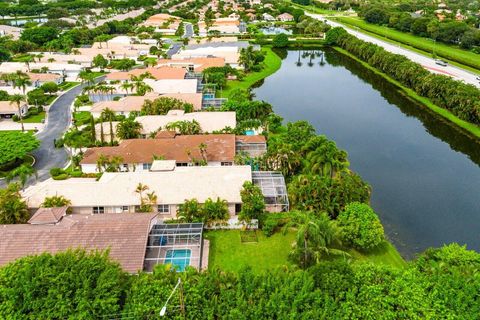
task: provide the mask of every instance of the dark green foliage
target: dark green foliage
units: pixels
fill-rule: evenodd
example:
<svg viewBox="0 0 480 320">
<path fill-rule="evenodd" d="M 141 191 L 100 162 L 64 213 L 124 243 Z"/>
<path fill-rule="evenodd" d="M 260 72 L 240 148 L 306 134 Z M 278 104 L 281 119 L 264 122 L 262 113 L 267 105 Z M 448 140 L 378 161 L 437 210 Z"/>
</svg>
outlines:
<svg viewBox="0 0 480 320">
<path fill-rule="evenodd" d="M 280 48 L 284 48 L 288 46 L 289 42 L 288 36 L 286 34 L 282 33 L 280 33 L 275 36 L 272 41 L 273 47 Z"/>
<path fill-rule="evenodd" d="M 259 219 L 264 212 L 265 208 L 265 202 L 264 197 L 260 188 L 251 182 L 247 181 L 243 184 L 243 188 L 240 193 L 241 194 L 242 206 L 241 210 L 239 214 L 239 219 L 249 224 L 252 219 Z"/>
<path fill-rule="evenodd" d="M 236 113 L 237 122 L 255 119 L 263 121 L 272 113 L 272 106 L 268 103 L 264 101 L 256 101 L 244 100 L 240 102 L 231 100 L 227 102 L 222 108 L 223 111 L 235 111 Z"/>
<path fill-rule="evenodd" d="M 343 34 L 337 38 L 336 44 L 385 73 L 405 86 L 413 90 L 419 95 L 429 99 L 438 106 L 449 111 L 461 119 L 476 124 L 480 124 L 480 91 L 474 86 L 453 79 L 447 76 L 434 74 L 426 70 L 420 65 L 409 60 L 405 57 L 401 55 L 391 53 L 376 45 L 368 43 L 348 34 Z"/>
<path fill-rule="evenodd" d="M 226 201 L 219 198 L 218 197 L 215 201 L 209 198 L 201 205 L 196 199 L 186 200 L 183 204 L 179 205 L 177 212 L 177 216 L 180 221 L 187 222 L 202 222 L 207 224 L 224 221 L 228 219 L 229 215 L 228 209 L 228 205 Z"/>
<path fill-rule="evenodd" d="M 23 258 L 0 269 L 0 319 L 88 319 L 101 318 L 101 315 L 118 313 L 121 308 L 120 304 L 127 280 L 125 275 L 118 264 L 111 262 L 108 258 L 108 254 L 99 252 L 88 254 L 82 251 L 69 251 L 53 255 L 47 253 L 37 256 Z"/>
<path fill-rule="evenodd" d="M 22 198 L 20 194 L 20 184 L 10 184 L 4 189 L 0 189 L 0 224 L 9 224 L 26 223 L 30 216 L 26 202 Z M 1 304 L 1 298 L 0 300 L 0 306 Z M 1 282 L 0 287 L 1 289 Z"/>
<path fill-rule="evenodd" d="M 163 115 L 167 114 L 171 110 L 183 110 L 186 112 L 193 112 L 193 105 L 185 102 L 178 99 L 166 97 L 160 97 L 152 101 L 146 100 L 142 107 L 141 112 L 142 115 Z"/>
<path fill-rule="evenodd" d="M 58 30 L 54 28 L 50 27 L 36 27 L 32 28 L 25 29 L 22 33 L 21 40 L 28 41 L 37 44 L 38 46 L 42 46 L 46 43 L 57 38 L 58 34 Z"/>
<path fill-rule="evenodd" d="M 367 251 L 374 249 L 384 242 L 385 239 L 383 227 L 378 217 L 371 207 L 367 204 L 354 202 L 346 206 L 345 210 L 341 212 L 337 219 L 341 232 L 343 243 L 356 248 L 360 250 Z"/>
<path fill-rule="evenodd" d="M 12 131 L 8 132 L 0 132 L 0 150 L 3 150 L 0 153 L 0 167 L 18 159 L 22 158 L 30 152 L 34 150 L 39 146 L 40 142 L 33 134 L 26 132 Z"/>
</svg>

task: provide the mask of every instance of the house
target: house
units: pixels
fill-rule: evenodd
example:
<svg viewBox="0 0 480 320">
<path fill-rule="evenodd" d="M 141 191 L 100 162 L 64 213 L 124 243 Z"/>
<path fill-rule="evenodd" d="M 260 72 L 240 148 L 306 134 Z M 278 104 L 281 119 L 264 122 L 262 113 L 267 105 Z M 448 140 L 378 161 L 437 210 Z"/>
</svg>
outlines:
<svg viewBox="0 0 480 320">
<path fill-rule="evenodd" d="M 172 56 L 172 59 L 176 59 L 180 60 L 196 58 L 215 57 L 223 58 L 225 62 L 235 68 L 239 67 L 238 61 L 240 54 L 240 49 L 250 46 L 249 42 L 245 41 L 235 41 L 233 42 L 210 42 L 197 44 L 193 44 L 189 45 L 182 49 L 177 53 Z M 255 50 L 259 50 L 261 48 L 257 45 L 253 45 Z"/>
<path fill-rule="evenodd" d="M 187 135 L 177 135 L 173 132 L 167 132 L 163 131 L 154 139 L 131 139 L 121 141 L 118 146 L 106 147 L 98 147 L 87 149 L 81 162 L 81 168 L 84 173 L 92 173 L 99 172 L 98 161 L 101 157 L 106 157 L 110 159 L 114 157 L 121 159 L 122 162 L 120 170 L 125 171 L 147 171 L 151 169 L 155 157 L 162 157 L 168 160 L 174 160 L 177 166 L 188 166 L 197 165 L 203 161 L 210 166 L 233 166 L 238 145 L 239 151 L 245 152 L 251 156 L 259 156 L 266 152 L 266 144 L 265 137 L 259 136 L 254 139 L 247 140 L 244 136 L 236 136 L 233 134 L 209 134 Z M 254 153 L 249 153 L 251 149 Z M 205 146 L 203 150 L 201 146 Z"/>
<path fill-rule="evenodd" d="M 49 73 L 28 73 L 28 75 L 33 87 L 37 88 L 44 84 L 45 83 L 52 82 L 57 84 L 58 85 L 62 84 L 64 82 L 64 78 L 61 74 Z"/>
<path fill-rule="evenodd" d="M 235 112 L 198 112 L 186 113 L 182 110 L 171 110 L 165 115 L 153 115 L 139 116 L 134 119 L 142 126 L 141 132 L 142 138 L 148 138 L 151 134 L 156 132 L 161 129 L 165 129 L 168 124 L 180 121 L 197 121 L 203 133 L 211 133 L 215 131 L 219 131 L 227 127 L 234 128 L 236 127 L 236 117 Z M 105 141 L 110 141 L 110 126 L 109 122 L 102 122 L 95 125 L 95 129 L 97 140 L 101 139 L 100 134 L 101 130 L 101 126 L 103 126 L 104 138 Z M 116 132 L 118 122 L 112 122 L 113 132 Z M 118 140 L 115 136 L 114 140 Z"/>
<path fill-rule="evenodd" d="M 225 59 L 220 57 L 214 57 L 209 56 L 205 57 L 192 58 L 178 59 L 161 59 L 157 61 L 157 66 L 167 66 L 186 69 L 188 72 L 192 72 L 199 73 L 206 69 L 210 67 L 221 67 L 225 66 Z"/>
<path fill-rule="evenodd" d="M 241 27 L 241 23 L 239 18 L 218 18 L 214 19 L 211 26 L 207 26 L 207 23 L 203 20 L 198 22 L 199 32 L 199 36 L 205 36 L 209 32 L 215 31 L 224 34 L 235 34 L 242 33 Z"/>
<path fill-rule="evenodd" d="M 186 74 L 186 70 L 178 68 L 167 66 L 159 66 L 161 67 L 142 68 L 134 69 L 130 71 L 110 72 L 112 73 L 107 74 L 105 80 L 109 82 L 116 81 L 125 82 L 130 81 L 132 77 L 138 77 L 144 74 L 148 73 L 152 78 L 156 80 L 167 79 L 184 79 Z"/>
<path fill-rule="evenodd" d="M 148 79 L 143 79 L 144 83 L 152 88 L 154 93 L 163 94 L 181 93 L 184 94 L 186 93 L 193 94 L 198 92 L 198 79 L 164 79 L 160 80 Z"/>
<path fill-rule="evenodd" d="M 10 101 L 0 101 L 0 118 L 11 118 L 14 116 L 19 116 L 19 109 L 16 102 Z M 28 111 L 28 104 L 24 101 L 20 103 L 20 115 L 25 116 Z"/>
<path fill-rule="evenodd" d="M 66 215 L 66 208 L 40 208 L 30 220 L 28 224 L 21 224 L 1 225 L 0 230 L 0 267 L 17 259 L 30 255 L 36 255 L 46 252 L 54 254 L 72 248 L 81 248 L 87 250 L 104 250 L 108 249 L 110 258 L 120 264 L 124 271 L 134 273 L 143 270 L 148 237 L 152 227 L 156 222 L 156 214 L 136 213 L 125 215 L 113 214 L 91 215 Z"/>
<path fill-rule="evenodd" d="M 252 181 L 251 166 L 195 166 L 179 167 L 175 165 L 175 161 L 157 161 L 152 166 L 152 170 L 143 172 L 104 172 L 100 179 L 90 178 L 72 178 L 65 180 L 57 180 L 49 179 L 27 188 L 22 194 L 29 208 L 34 209 L 39 208 L 46 197 L 57 195 L 63 196 L 71 201 L 70 208 L 74 214 L 93 214 L 120 213 L 129 213 L 138 212 L 142 203 L 146 192 L 155 194 L 157 198 L 156 202 L 152 203 L 154 213 L 158 213 L 161 218 L 169 218 L 176 217 L 178 206 L 188 199 L 196 199 L 203 204 L 208 198 L 215 199 L 220 198 L 227 202 L 230 215 L 234 215 L 241 210 L 241 201 L 240 192 L 245 181 Z M 137 191 L 139 184 L 149 187 L 148 191 L 143 193 Z M 106 230 L 115 229 L 110 224 L 104 222 L 102 229 Z M 117 215 L 120 217 L 133 215 Z"/>
<path fill-rule="evenodd" d="M 265 21 L 273 21 L 276 19 L 273 16 L 267 13 L 263 13 L 262 15 L 262 19 Z"/>
<path fill-rule="evenodd" d="M 13 40 L 18 40 L 20 37 L 23 30 L 22 28 L 12 26 L 4 25 L 0 25 L 0 36 L 11 36 Z"/>
<path fill-rule="evenodd" d="M 148 100 L 152 101 L 160 97 L 174 98 L 193 105 L 194 110 L 201 110 L 203 97 L 201 93 L 174 93 L 161 95 L 154 93 L 149 93 L 144 96 L 127 96 L 117 101 L 101 101 L 94 103 L 90 111 L 94 118 L 99 118 L 102 111 L 108 108 L 118 115 L 124 115 L 128 117 L 131 112 L 140 112 L 144 103 Z"/>
<path fill-rule="evenodd" d="M 277 20 L 284 22 L 287 22 L 294 21 L 294 19 L 293 15 L 292 15 L 288 13 L 283 13 L 277 16 Z"/>
<path fill-rule="evenodd" d="M 142 25 L 149 27 L 156 27 L 155 31 L 167 35 L 174 35 L 176 32 L 182 20 L 181 18 L 167 14 L 161 13 L 152 16 L 147 19 Z"/>
<path fill-rule="evenodd" d="M 47 52 L 49 53 L 42 53 L 43 56 L 37 58 L 37 61 L 45 63 L 51 63 L 56 62 L 54 63 L 69 64 L 77 64 L 82 66 L 88 68 L 92 67 L 92 62 L 95 56 L 96 55 L 90 54 L 68 54 L 52 52 L 53 53 Z"/>
<path fill-rule="evenodd" d="M 29 64 L 18 62 L 4 62 L 0 64 L 0 73 L 13 73 L 17 71 L 28 72 L 35 69 L 40 70 L 45 69 L 47 73 L 61 74 L 66 80 L 73 81 L 77 81 L 77 77 L 80 72 L 86 68 L 78 64 L 58 63 L 29 63 Z"/>
</svg>

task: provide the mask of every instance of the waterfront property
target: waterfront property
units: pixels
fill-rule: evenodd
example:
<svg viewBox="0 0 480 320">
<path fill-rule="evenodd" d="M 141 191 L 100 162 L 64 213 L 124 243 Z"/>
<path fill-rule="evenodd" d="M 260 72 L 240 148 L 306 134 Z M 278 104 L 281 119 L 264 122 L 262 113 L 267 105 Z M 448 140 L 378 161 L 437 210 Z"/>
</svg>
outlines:
<svg viewBox="0 0 480 320">
<path fill-rule="evenodd" d="M 116 81 L 124 82 L 132 81 L 132 77 L 138 77 L 146 74 L 153 79 L 157 80 L 172 79 L 184 79 L 186 74 L 186 70 L 179 68 L 164 66 L 160 67 L 140 68 L 134 69 L 130 71 L 124 71 L 112 72 L 106 75 L 105 80 L 108 82 Z"/>
<path fill-rule="evenodd" d="M 152 271 L 155 265 L 160 264 L 170 264 L 178 271 L 184 271 L 187 266 L 194 267 L 199 270 L 207 269 L 208 265 L 209 249 L 209 241 L 203 239 L 203 223 L 184 223 L 180 224 L 154 224 L 148 237 L 144 266 L 145 271 Z"/>
<path fill-rule="evenodd" d="M 193 58 L 189 58 L 179 59 L 182 57 L 178 56 L 177 59 L 162 59 L 158 60 L 157 65 L 160 66 L 168 66 L 186 69 L 188 72 L 192 72 L 199 73 L 206 69 L 210 67 L 221 67 L 225 66 L 225 59 L 220 57 L 214 57 L 210 56 Z"/>
<path fill-rule="evenodd" d="M 118 146 L 89 148 L 85 153 L 81 165 L 83 173 L 95 173 L 102 169 L 98 167 L 99 159 L 106 157 L 110 159 L 115 158 L 121 159 L 121 171 L 149 171 L 155 159 L 160 157 L 166 160 L 176 160 L 176 166 L 187 166 L 198 165 L 204 163 L 210 166 L 232 166 L 234 162 L 237 152 L 245 152 L 251 156 L 258 156 L 262 154 L 266 151 L 266 142 L 264 136 L 237 136 L 230 134 L 186 135 L 164 134 L 168 132 L 161 132 L 162 134 L 157 139 L 133 139 L 123 140 Z M 241 148 L 237 147 L 240 142 Z"/>
<path fill-rule="evenodd" d="M 49 179 L 26 189 L 22 194 L 30 209 L 36 209 L 40 207 L 46 197 L 61 195 L 70 200 L 72 213 L 84 214 L 121 213 L 139 212 L 146 193 L 155 193 L 157 200 L 152 206 L 154 212 L 158 212 L 161 218 L 175 218 L 178 206 L 188 199 L 196 199 L 203 204 L 208 198 L 225 200 L 228 204 L 228 210 L 231 216 L 237 214 L 241 208 L 241 202 L 240 192 L 245 181 L 252 181 L 251 166 L 195 166 L 179 167 L 175 165 L 175 161 L 162 161 L 158 160 L 152 164 L 150 171 L 134 172 L 105 172 L 98 181 L 94 178 L 73 178 L 65 180 L 57 180 Z M 148 187 L 148 191 L 137 191 L 139 184 Z"/>
<path fill-rule="evenodd" d="M 144 269 L 146 245 L 151 227 L 156 223 L 156 214 L 136 213 L 125 215 L 112 214 L 94 215 L 65 215 L 65 208 L 61 208 L 53 213 L 51 209 L 41 208 L 39 213 L 34 215 L 28 224 L 1 225 L 0 233 L 0 267 L 23 256 L 39 254 L 46 252 L 53 254 L 73 248 L 81 248 L 87 250 L 109 250 L 109 255 L 113 260 L 118 262 L 126 272 L 135 273 Z"/>
<path fill-rule="evenodd" d="M 220 131 L 226 128 L 236 128 L 236 116 L 235 112 L 196 112 L 186 113 L 182 110 L 171 110 L 165 115 L 153 115 L 139 116 L 134 119 L 141 125 L 140 133 L 142 138 L 149 138 L 157 132 L 161 130 L 165 130 L 169 124 L 180 121 L 197 122 L 200 127 L 201 133 L 212 133 L 216 131 Z M 101 140 L 101 128 L 103 125 L 104 139 L 106 141 L 110 141 L 110 122 L 102 122 L 95 125 L 95 131 L 97 140 Z M 119 122 L 113 120 L 112 124 L 114 135 L 114 140 L 118 140 L 115 133 Z M 95 117 L 98 118 L 99 114 Z"/>
</svg>

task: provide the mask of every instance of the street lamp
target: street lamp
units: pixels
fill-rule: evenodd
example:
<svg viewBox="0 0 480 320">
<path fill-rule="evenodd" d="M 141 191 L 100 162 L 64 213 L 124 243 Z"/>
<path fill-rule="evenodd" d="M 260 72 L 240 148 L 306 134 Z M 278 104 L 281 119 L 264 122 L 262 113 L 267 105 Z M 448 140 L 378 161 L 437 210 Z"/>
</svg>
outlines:
<svg viewBox="0 0 480 320">
<path fill-rule="evenodd" d="M 179 278 L 177 283 L 173 289 L 170 295 L 166 301 L 164 305 L 160 311 L 159 315 L 163 317 L 164 316 L 165 316 L 166 311 L 169 300 L 170 300 L 177 289 L 181 284 L 181 279 Z M 181 307 L 182 313 L 184 312 L 183 305 L 183 296 L 181 293 Z"/>
</svg>

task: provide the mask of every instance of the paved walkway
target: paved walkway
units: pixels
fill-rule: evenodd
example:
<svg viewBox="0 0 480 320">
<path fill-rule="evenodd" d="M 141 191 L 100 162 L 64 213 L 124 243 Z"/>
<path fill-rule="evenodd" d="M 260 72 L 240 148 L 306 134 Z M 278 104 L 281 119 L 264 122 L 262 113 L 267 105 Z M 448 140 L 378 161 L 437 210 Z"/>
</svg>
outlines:
<svg viewBox="0 0 480 320">
<path fill-rule="evenodd" d="M 0 131 L 6 131 L 21 130 L 21 124 L 12 120 L 6 119 L 2 120 L 0 120 Z M 33 130 L 42 130 L 44 126 L 44 124 L 40 123 L 24 123 L 24 127 L 26 131 Z"/>
<path fill-rule="evenodd" d="M 362 40 L 376 44 L 382 47 L 386 50 L 393 53 L 404 55 L 411 60 L 420 64 L 426 69 L 434 73 L 447 75 L 457 80 L 461 80 L 480 88 L 480 82 L 476 79 L 476 75 L 463 69 L 450 65 L 443 67 L 437 65 L 433 59 L 410 50 L 400 47 L 397 45 L 384 41 L 372 36 L 365 34 L 360 31 L 331 20 L 324 16 L 316 14 L 307 13 L 305 14 L 319 20 L 326 20 L 328 24 L 335 27 L 338 26 L 342 27 L 351 34 Z"/>
</svg>

